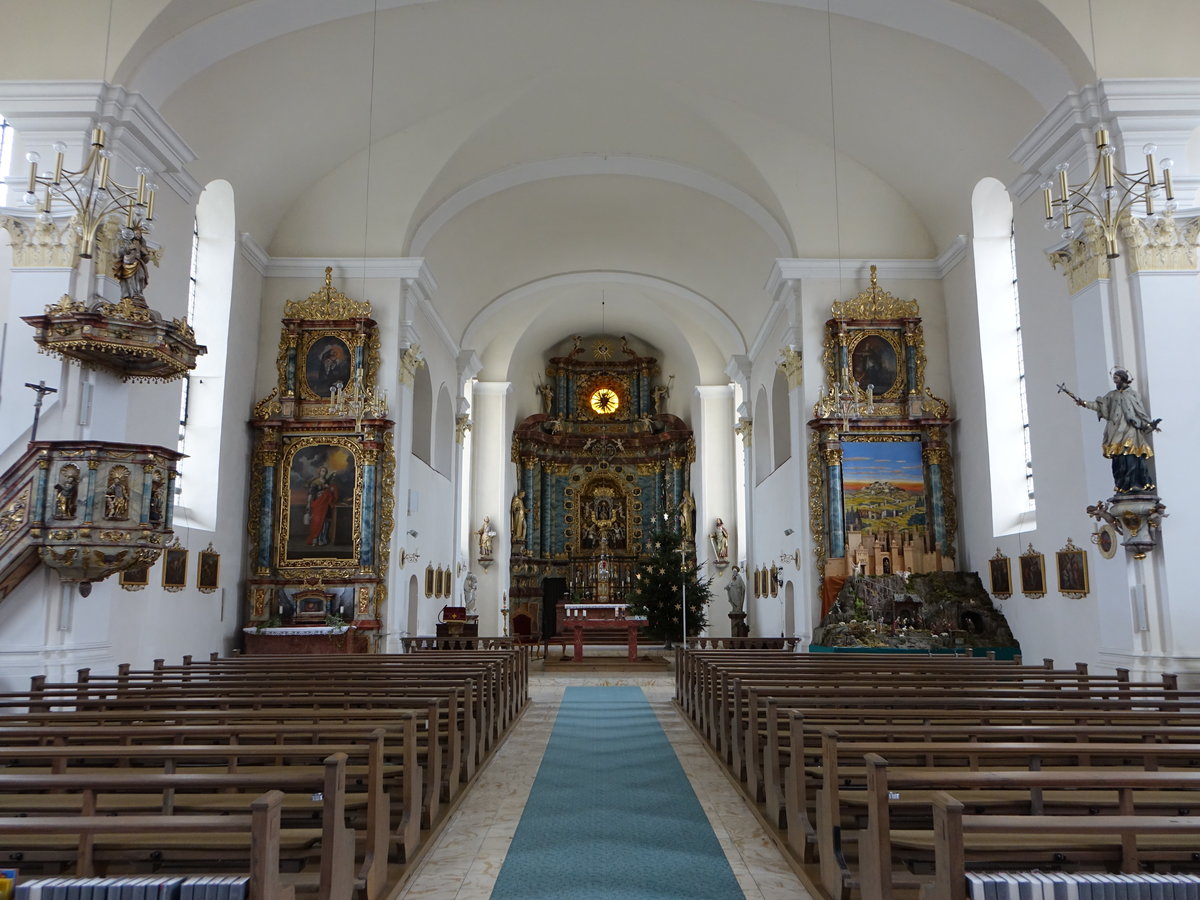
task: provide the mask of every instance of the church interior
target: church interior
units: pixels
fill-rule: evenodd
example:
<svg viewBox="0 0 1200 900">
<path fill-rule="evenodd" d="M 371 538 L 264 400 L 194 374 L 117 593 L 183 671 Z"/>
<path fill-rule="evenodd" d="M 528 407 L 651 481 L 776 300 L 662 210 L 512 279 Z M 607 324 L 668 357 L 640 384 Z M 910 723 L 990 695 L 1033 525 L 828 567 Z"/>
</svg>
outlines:
<svg viewBox="0 0 1200 900">
<path fill-rule="evenodd" d="M 1200 541 L 1196 480 L 1183 472 L 1200 423 L 1178 377 L 1189 327 L 1200 326 L 1200 9 L 1176 0 L 905 0 L 352 0 L 41 0 L 0 10 L 0 683 L 5 691 L 182 659 L 309 652 L 402 655 L 419 636 L 495 636 L 540 653 L 588 606 L 621 620 L 647 603 L 641 573 L 674 552 L 705 600 L 645 640 L 668 646 L 702 615 L 698 639 L 782 641 L 795 651 L 906 648 L 951 655 L 969 648 L 1193 688 L 1200 684 L 1200 611 L 1186 560 Z"/>
</svg>

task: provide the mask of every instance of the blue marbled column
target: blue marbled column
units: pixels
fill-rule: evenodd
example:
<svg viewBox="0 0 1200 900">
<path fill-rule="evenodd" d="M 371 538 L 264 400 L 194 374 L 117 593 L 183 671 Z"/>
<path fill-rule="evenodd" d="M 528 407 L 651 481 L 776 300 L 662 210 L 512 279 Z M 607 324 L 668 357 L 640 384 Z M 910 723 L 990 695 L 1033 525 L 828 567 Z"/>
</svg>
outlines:
<svg viewBox="0 0 1200 900">
<path fill-rule="evenodd" d="M 650 380 L 649 376 L 639 376 L 639 399 L 640 407 L 638 411 L 639 415 L 651 414 L 651 397 L 652 399 Z"/>
<path fill-rule="evenodd" d="M 285 372 L 285 395 L 294 395 L 296 388 L 296 350 L 294 346 L 289 346 L 286 357 Z"/>
<path fill-rule="evenodd" d="M 561 374 L 556 379 L 556 391 L 555 404 L 552 414 L 559 415 L 564 414 L 564 410 L 568 409 L 568 399 L 570 395 L 572 378 L 565 374 Z"/>
<path fill-rule="evenodd" d="M 363 468 L 363 495 L 361 539 L 359 564 L 363 567 L 372 567 L 375 562 L 376 526 L 376 464 L 365 464 Z"/>
<path fill-rule="evenodd" d="M 844 371 L 849 372 L 849 363 L 848 348 L 845 343 L 839 343 L 837 355 L 838 360 L 837 369 L 835 373 L 835 381 L 841 378 L 841 373 Z"/>
<path fill-rule="evenodd" d="M 178 479 L 178 473 L 174 471 L 168 470 L 168 475 L 166 489 L 166 500 L 164 514 L 164 527 L 170 528 L 174 521 L 173 517 L 175 505 L 176 489 L 176 483 Z"/>
<path fill-rule="evenodd" d="M 914 343 L 906 343 L 905 358 L 907 377 L 907 384 L 909 393 L 916 393 L 921 389 L 917 382 L 917 349 Z"/>
<path fill-rule="evenodd" d="M 662 515 L 667 512 L 663 507 L 665 496 L 665 486 L 663 469 L 659 467 L 655 469 L 653 489 L 654 493 L 654 520 L 655 526 L 654 530 L 657 530 L 662 521 Z"/>
<path fill-rule="evenodd" d="M 47 511 L 45 506 L 48 487 L 49 471 L 49 460 L 41 460 L 34 481 L 33 513 L 30 518 L 32 522 L 45 523 L 47 516 Z"/>
<path fill-rule="evenodd" d="M 88 465 L 85 497 L 86 498 L 83 522 L 90 523 L 94 521 L 94 514 L 96 494 L 96 483 L 98 468 L 96 460 L 89 460 Z"/>
<path fill-rule="evenodd" d="M 927 458 L 927 465 L 930 488 L 931 514 L 934 530 L 934 536 L 937 549 L 944 554 L 948 547 L 946 530 L 944 500 L 941 465 L 937 462 Z"/>
<path fill-rule="evenodd" d="M 845 522 L 843 511 L 844 505 L 842 487 L 842 476 L 841 455 L 839 450 L 835 460 L 831 460 L 827 465 L 828 499 L 827 513 L 829 525 L 829 558 L 844 558 L 846 550 Z"/>
<path fill-rule="evenodd" d="M 526 537 L 525 555 L 534 555 L 533 551 L 536 543 L 537 535 L 534 530 L 534 513 L 536 500 L 535 487 L 535 479 L 533 467 L 520 463 L 520 488 L 525 491 Z M 539 524 L 542 518 L 539 514 L 538 518 Z"/>
<path fill-rule="evenodd" d="M 148 527 L 151 502 L 152 478 L 153 468 L 149 465 L 143 465 L 143 479 L 140 506 L 139 524 L 143 527 Z"/>
<path fill-rule="evenodd" d="M 553 497 L 550 473 L 541 467 L 539 476 L 540 487 L 538 499 L 540 514 L 538 521 L 537 539 L 536 546 L 529 548 L 530 554 L 542 557 L 551 555 L 549 549 L 549 538 L 552 516 L 552 512 L 550 508 L 550 498 Z M 528 532 L 532 534 L 532 521 Z"/>
<path fill-rule="evenodd" d="M 271 466 L 265 466 L 261 471 L 262 483 L 262 496 L 259 514 L 259 525 L 258 546 L 256 564 L 261 567 L 269 567 L 271 562 L 270 557 L 272 538 L 272 510 L 274 505 L 275 481 L 275 469 Z M 172 491 L 168 496 L 174 496 Z"/>
</svg>

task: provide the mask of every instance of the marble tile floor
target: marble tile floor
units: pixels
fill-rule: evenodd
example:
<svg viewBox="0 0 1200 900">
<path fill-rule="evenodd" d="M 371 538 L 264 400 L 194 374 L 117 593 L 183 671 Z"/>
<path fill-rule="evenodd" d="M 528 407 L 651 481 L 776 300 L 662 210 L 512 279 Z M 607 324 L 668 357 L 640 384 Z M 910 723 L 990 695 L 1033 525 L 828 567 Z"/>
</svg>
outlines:
<svg viewBox="0 0 1200 900">
<path fill-rule="evenodd" d="M 641 685 L 655 711 L 710 822 L 747 900 L 812 900 L 810 896 L 743 799 L 673 705 L 674 683 L 670 674 L 652 676 L 582 673 L 572 675 L 534 673 L 530 677 L 531 704 L 516 727 L 487 765 L 397 897 L 418 900 L 486 900 L 489 896 L 520 818 L 548 740 L 566 685 Z"/>
</svg>

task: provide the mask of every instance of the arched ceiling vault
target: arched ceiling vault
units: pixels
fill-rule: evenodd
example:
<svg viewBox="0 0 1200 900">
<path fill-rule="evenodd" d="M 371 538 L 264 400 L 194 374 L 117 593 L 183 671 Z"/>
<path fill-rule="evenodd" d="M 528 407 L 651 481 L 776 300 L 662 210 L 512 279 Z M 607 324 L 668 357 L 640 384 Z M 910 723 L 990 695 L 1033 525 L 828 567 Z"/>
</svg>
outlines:
<svg viewBox="0 0 1200 900">
<path fill-rule="evenodd" d="M 830 0 L 775 0 L 231 0 L 138 0 L 137 12 L 157 11 L 140 28 L 129 26 L 135 7 L 118 0 L 110 79 L 148 97 L 198 155 L 190 170 L 200 183 L 225 177 L 236 190 L 239 225 L 277 256 L 426 256 L 442 288 L 436 303 L 451 332 L 469 346 L 477 334 L 517 351 L 520 330 L 500 334 L 513 297 L 527 304 L 515 318 L 551 343 L 565 334 L 582 298 L 578 273 L 609 272 L 646 280 L 618 291 L 613 304 L 669 354 L 687 349 L 703 379 L 760 328 L 768 303 L 762 289 L 774 257 L 932 257 L 968 228 L 970 192 L 981 177 L 1013 178 L 1007 155 L 1054 103 L 1087 79 L 1087 58 L 1058 15 L 1059 0 Z"/>
</svg>

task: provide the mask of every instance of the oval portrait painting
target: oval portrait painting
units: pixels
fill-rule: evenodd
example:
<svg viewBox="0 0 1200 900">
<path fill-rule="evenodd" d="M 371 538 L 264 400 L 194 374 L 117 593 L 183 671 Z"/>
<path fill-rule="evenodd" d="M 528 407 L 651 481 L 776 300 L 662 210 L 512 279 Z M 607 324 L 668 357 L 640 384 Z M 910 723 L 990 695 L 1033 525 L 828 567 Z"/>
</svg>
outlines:
<svg viewBox="0 0 1200 900">
<path fill-rule="evenodd" d="M 351 353 L 347 344 L 339 337 L 327 335 L 313 342 L 307 353 L 305 363 L 305 374 L 308 387 L 316 395 L 321 398 L 329 398 L 334 384 L 347 385 L 351 371 Z"/>
<path fill-rule="evenodd" d="M 876 334 L 871 334 L 862 338 L 854 345 L 851 355 L 851 366 L 852 378 L 863 391 L 872 386 L 875 397 L 886 394 L 895 386 L 897 378 L 897 355 L 894 346 L 884 338 Z"/>
</svg>

